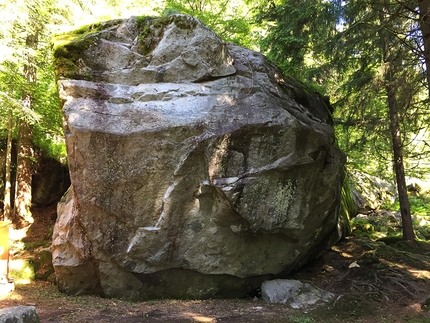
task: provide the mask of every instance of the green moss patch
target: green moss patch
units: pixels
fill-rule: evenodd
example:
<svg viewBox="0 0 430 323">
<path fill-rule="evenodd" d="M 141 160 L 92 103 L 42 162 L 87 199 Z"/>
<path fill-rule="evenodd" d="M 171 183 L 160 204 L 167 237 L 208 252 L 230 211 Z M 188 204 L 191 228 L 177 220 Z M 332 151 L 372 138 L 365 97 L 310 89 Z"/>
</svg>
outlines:
<svg viewBox="0 0 430 323">
<path fill-rule="evenodd" d="M 87 50 L 90 46 L 95 45 L 98 41 L 97 33 L 111 27 L 119 24 L 122 20 L 113 20 L 106 22 L 102 22 L 85 25 L 73 31 L 54 35 L 51 40 L 53 46 L 53 50 L 55 70 L 57 77 L 78 78 L 82 78 L 81 73 L 81 69 L 79 65 L 79 59 L 81 56 L 83 51 Z"/>
</svg>

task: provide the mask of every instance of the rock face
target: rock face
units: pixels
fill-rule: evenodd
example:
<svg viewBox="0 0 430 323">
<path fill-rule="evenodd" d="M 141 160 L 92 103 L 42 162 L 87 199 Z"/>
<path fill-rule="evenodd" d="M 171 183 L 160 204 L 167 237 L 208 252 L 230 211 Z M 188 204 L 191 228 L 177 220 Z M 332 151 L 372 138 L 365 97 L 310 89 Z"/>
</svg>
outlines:
<svg viewBox="0 0 430 323">
<path fill-rule="evenodd" d="M 243 296 L 269 278 L 282 277 L 324 248 L 331 234 L 336 234 L 344 157 L 333 143 L 333 132 L 327 107 L 319 96 L 304 89 L 296 82 L 286 77 L 260 54 L 222 41 L 219 37 L 192 16 L 176 15 L 160 18 L 133 18 L 102 23 L 55 39 L 56 68 L 65 121 L 65 129 L 72 186 L 58 206 L 58 217 L 53 236 L 53 261 L 60 290 L 70 294 L 97 293 L 105 296 L 138 299 L 161 297 L 184 297 L 194 298 Z"/>
</svg>

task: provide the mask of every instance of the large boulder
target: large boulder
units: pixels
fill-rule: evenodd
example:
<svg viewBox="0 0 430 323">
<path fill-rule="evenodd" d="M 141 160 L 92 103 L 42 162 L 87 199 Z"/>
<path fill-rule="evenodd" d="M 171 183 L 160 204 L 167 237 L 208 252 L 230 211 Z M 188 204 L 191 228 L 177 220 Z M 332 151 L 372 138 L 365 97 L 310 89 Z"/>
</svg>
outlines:
<svg viewBox="0 0 430 323">
<path fill-rule="evenodd" d="M 344 156 L 336 146 L 328 108 L 323 99 L 284 75 L 261 54 L 224 42 L 197 19 L 182 14 L 159 18 L 136 17 L 88 26 L 74 33 L 61 35 L 55 39 L 55 60 L 63 112 L 72 186 L 58 206 L 58 217 L 53 236 L 53 260 L 59 289 L 70 294 L 93 293 L 130 299 L 144 299 L 158 297 L 183 297 L 194 298 L 243 296 L 269 278 L 282 277 L 321 251 L 338 234 L 337 227 Z"/>
</svg>

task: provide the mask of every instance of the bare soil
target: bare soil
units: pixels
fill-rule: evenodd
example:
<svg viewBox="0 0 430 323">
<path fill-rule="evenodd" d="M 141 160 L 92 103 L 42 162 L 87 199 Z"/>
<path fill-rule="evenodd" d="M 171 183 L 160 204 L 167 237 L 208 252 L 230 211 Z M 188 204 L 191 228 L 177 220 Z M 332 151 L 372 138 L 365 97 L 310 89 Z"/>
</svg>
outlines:
<svg viewBox="0 0 430 323">
<path fill-rule="evenodd" d="M 419 242 L 412 244 L 401 241 L 373 241 L 352 236 L 341 241 L 316 260 L 292 274 L 289 278 L 311 283 L 335 294 L 334 301 L 312 310 L 295 310 L 284 304 L 267 304 L 254 295 L 244 299 L 181 300 L 167 299 L 142 302 L 131 302 L 114 299 L 107 299 L 96 296 L 69 296 L 58 292 L 52 275 L 49 276 L 49 264 L 43 264 L 37 267 L 38 276 L 48 280 L 36 280 L 28 284 L 16 285 L 15 291 L 0 297 L 0 308 L 22 305 L 32 305 L 36 306 L 41 322 L 73 323 L 80 322 L 122 322 L 126 323 L 149 322 L 228 322 L 232 323 L 247 322 L 272 323 L 279 322 L 306 323 L 328 322 L 339 323 L 357 322 L 370 323 L 388 322 L 430 323 L 430 245 L 426 242 Z M 31 247 L 19 257 L 38 257 L 37 253 L 49 244 L 49 239 L 55 219 L 55 207 L 33 209 L 35 221 L 24 240 Z"/>
</svg>

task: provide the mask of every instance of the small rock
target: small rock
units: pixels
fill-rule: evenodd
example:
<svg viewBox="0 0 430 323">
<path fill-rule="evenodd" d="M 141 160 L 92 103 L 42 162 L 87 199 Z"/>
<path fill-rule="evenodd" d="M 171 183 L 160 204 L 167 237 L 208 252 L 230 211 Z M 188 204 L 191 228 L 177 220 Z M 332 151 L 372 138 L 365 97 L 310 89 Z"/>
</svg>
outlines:
<svg viewBox="0 0 430 323">
<path fill-rule="evenodd" d="M 351 263 L 348 267 L 349 268 L 357 268 L 361 266 L 355 261 Z"/>
<path fill-rule="evenodd" d="M 7 308 L 0 310 L 0 323 L 5 323 L 9 322 L 18 323 L 40 323 L 40 322 L 35 306 L 17 306 L 13 307 Z"/>
<path fill-rule="evenodd" d="M 261 288 L 262 298 L 266 303 L 276 303 L 287 304 L 296 309 L 303 309 L 311 307 L 317 307 L 320 302 L 329 302 L 334 296 L 334 294 L 323 290 L 308 283 L 303 283 L 297 280 L 291 280 L 275 279 L 277 280 L 264 281 Z"/>
</svg>

